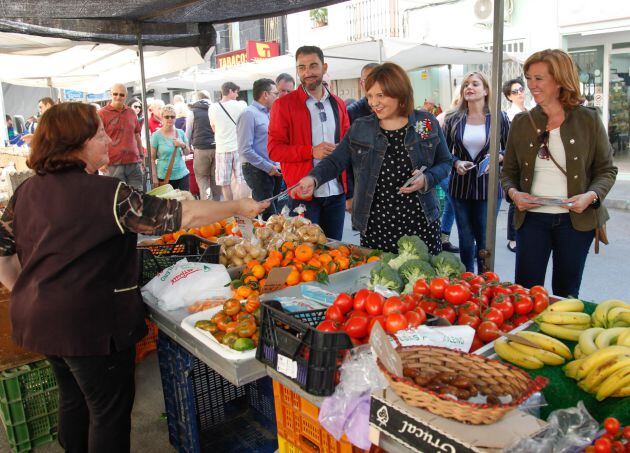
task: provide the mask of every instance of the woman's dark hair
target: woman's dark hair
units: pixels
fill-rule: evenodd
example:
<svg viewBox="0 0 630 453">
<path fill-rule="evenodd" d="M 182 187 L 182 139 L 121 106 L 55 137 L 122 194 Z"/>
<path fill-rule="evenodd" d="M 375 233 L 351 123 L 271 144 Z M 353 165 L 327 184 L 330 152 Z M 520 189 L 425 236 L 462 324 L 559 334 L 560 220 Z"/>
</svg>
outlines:
<svg viewBox="0 0 630 453">
<path fill-rule="evenodd" d="M 31 153 L 27 163 L 28 167 L 40 175 L 57 172 L 68 168 L 75 167 L 85 168 L 85 163 L 76 156 L 86 142 L 97 134 L 101 121 L 94 106 L 76 102 L 67 102 L 54 105 L 43 114 L 40 120 L 31 143 Z"/>
<path fill-rule="evenodd" d="M 520 78 L 517 78 L 511 79 L 505 82 L 502 87 L 502 91 L 505 97 L 508 101 L 510 101 L 509 97 L 510 97 L 512 93 L 511 94 L 512 85 L 515 84 L 520 84 L 522 88 L 525 88 L 525 84 L 522 78 L 518 77 Z"/>
<path fill-rule="evenodd" d="M 382 89 L 384 95 L 397 99 L 399 103 L 398 113 L 402 116 L 406 117 L 412 113 L 414 109 L 414 102 L 413 91 L 410 79 L 404 69 L 394 63 L 387 62 L 375 67 L 366 79 L 365 87 L 366 93 L 378 82 Z"/>
</svg>

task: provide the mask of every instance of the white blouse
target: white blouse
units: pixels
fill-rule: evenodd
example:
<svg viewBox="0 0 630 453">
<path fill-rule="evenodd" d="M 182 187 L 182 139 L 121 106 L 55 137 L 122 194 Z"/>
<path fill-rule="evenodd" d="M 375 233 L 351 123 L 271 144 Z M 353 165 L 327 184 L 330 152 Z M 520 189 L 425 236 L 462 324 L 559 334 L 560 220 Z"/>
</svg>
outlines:
<svg viewBox="0 0 630 453">
<path fill-rule="evenodd" d="M 531 195 L 564 199 L 568 198 L 567 185 L 567 178 L 551 159 L 542 159 L 537 156 L 535 162 L 534 172 L 531 190 Z M 550 152 L 558 164 L 566 171 L 566 155 L 560 134 L 560 129 L 557 128 L 550 131 L 548 146 Z M 533 212 L 555 214 L 568 213 L 567 209 L 557 206 L 543 206 L 529 210 Z"/>
</svg>

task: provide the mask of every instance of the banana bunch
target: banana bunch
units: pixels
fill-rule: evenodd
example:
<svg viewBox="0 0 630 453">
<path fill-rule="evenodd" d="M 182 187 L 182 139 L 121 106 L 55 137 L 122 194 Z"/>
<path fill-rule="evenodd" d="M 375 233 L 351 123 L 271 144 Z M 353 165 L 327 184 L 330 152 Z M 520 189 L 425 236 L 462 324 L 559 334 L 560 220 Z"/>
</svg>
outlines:
<svg viewBox="0 0 630 453">
<path fill-rule="evenodd" d="M 566 360 L 571 360 L 573 357 L 569 348 L 563 343 L 549 336 L 537 332 L 521 331 L 514 334 L 536 345 L 536 347 L 530 346 L 502 338 L 495 340 L 494 349 L 498 356 L 504 360 L 526 369 L 537 369 L 541 368 L 545 365 L 560 365 L 564 364 Z"/>
<path fill-rule="evenodd" d="M 566 299 L 552 304 L 534 319 L 542 332 L 555 338 L 573 341 L 578 341 L 582 332 L 591 327 L 591 316 L 583 312 L 584 308 L 584 303 L 577 299 Z"/>
<path fill-rule="evenodd" d="M 612 327 L 630 327 L 630 304 L 620 300 L 612 299 L 604 301 L 597 305 L 597 307 L 592 315 L 592 325 L 595 327 L 611 328 Z"/>
<path fill-rule="evenodd" d="M 617 345 L 607 346 L 597 350 L 589 355 L 585 355 L 580 358 L 568 363 L 564 368 L 565 375 L 578 381 L 578 386 L 585 391 L 596 395 L 598 401 L 611 397 L 625 397 L 630 396 L 630 347 L 624 344 L 630 344 L 630 328 L 626 328 L 617 338 Z"/>
</svg>

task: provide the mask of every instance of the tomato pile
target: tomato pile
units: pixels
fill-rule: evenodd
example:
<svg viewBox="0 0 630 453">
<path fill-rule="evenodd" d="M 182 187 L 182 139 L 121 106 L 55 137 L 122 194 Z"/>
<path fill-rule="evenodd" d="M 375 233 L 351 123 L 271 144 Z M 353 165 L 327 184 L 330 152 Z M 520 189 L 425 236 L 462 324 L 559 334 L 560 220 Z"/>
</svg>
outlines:
<svg viewBox="0 0 630 453">
<path fill-rule="evenodd" d="M 430 280 L 420 279 L 414 285 L 412 293 L 386 299 L 378 293 L 361 288 L 354 296 L 343 293 L 339 295 L 333 304 L 326 312 L 326 320 L 318 325 L 318 330 L 328 332 L 345 331 L 356 344 L 365 343 L 375 322 L 380 322 L 386 332 L 393 334 L 400 330 L 419 325 L 424 323 L 428 314 L 444 318 L 454 325 L 470 325 L 476 332 L 471 352 L 529 320 L 546 309 L 549 303 L 548 293 L 544 287 L 538 286 L 528 289 L 516 284 L 501 282 L 498 275 L 492 272 L 477 275 L 471 272 L 464 272 L 456 279 L 437 277 Z"/>
<path fill-rule="evenodd" d="M 585 450 L 586 453 L 630 453 L 630 426 L 621 427 L 619 421 L 613 417 L 609 417 L 604 420 L 604 427 L 606 431 L 602 436 L 595 440 L 594 445 L 588 446 Z"/>
</svg>

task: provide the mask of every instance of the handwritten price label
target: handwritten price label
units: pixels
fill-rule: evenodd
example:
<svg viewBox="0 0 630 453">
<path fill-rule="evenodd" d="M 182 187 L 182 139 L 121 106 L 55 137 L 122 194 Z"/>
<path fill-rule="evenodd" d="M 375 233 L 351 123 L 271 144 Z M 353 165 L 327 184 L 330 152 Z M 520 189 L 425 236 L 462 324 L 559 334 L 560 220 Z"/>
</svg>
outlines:
<svg viewBox="0 0 630 453">
<path fill-rule="evenodd" d="M 416 346 L 420 345 L 446 347 L 447 348 L 468 352 L 471 347 L 475 332 L 473 328 L 469 326 L 458 326 L 438 327 L 420 326 L 416 328 L 397 332 L 396 336 L 399 342 L 404 346 Z"/>
</svg>

